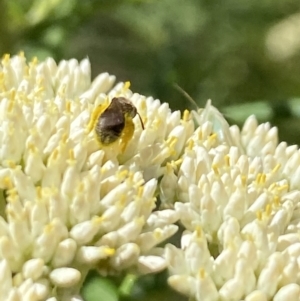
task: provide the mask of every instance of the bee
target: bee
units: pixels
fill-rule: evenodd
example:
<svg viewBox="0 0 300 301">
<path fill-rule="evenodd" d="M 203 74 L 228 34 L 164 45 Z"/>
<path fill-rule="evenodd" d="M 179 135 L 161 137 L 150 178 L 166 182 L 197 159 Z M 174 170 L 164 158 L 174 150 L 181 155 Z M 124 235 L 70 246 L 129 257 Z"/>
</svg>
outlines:
<svg viewBox="0 0 300 301">
<path fill-rule="evenodd" d="M 135 127 L 133 122 L 133 118 L 138 115 L 140 119 L 142 128 L 144 131 L 144 125 L 141 117 L 136 108 L 131 101 L 124 97 L 114 97 L 109 104 L 99 105 L 93 112 L 89 126 L 89 130 L 94 129 L 96 138 L 100 145 L 105 147 L 110 146 L 120 141 L 121 154 L 125 151 L 127 145 L 133 136 Z"/>
</svg>

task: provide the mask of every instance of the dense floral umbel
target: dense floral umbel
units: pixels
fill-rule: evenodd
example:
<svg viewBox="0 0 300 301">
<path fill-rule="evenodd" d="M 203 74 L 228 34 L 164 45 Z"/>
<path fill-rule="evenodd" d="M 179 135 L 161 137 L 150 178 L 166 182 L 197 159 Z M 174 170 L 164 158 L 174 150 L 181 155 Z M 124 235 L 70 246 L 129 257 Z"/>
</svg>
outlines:
<svg viewBox="0 0 300 301">
<path fill-rule="evenodd" d="M 171 209 L 156 211 L 156 197 L 157 179 L 162 175 L 165 163 L 178 159 L 182 152 L 186 141 L 194 132 L 194 125 L 187 113 L 182 120 L 179 112 L 172 113 L 167 104 L 131 92 L 126 84 L 120 83 L 113 87 L 115 77 L 106 73 L 100 74 L 92 83 L 90 77 L 90 65 L 87 59 L 80 62 L 73 60 L 56 63 L 50 58 L 40 63 L 35 59 L 27 64 L 24 54 L 11 58 L 7 55 L 3 58 L 0 69 L 0 187 L 1 191 L 0 208 L 0 301 L 77 300 L 78 293 L 88 271 L 96 267 L 101 274 L 116 273 L 126 269 L 146 273 L 160 271 L 166 267 L 166 261 L 162 255 L 163 251 L 155 246 L 174 234 L 177 230 L 178 213 Z M 143 131 L 139 119 L 134 117 L 135 133 L 123 154 L 117 144 L 102 149 L 95 140 L 94 132 L 87 129 L 92 113 L 97 106 L 116 96 L 125 96 L 133 102 L 142 118 L 145 126 Z"/>
<path fill-rule="evenodd" d="M 299 169 L 300 155 L 296 146 L 287 147 L 285 143 L 277 144 L 277 130 L 268 124 L 258 125 L 254 117 L 250 117 L 246 122 L 241 132 L 235 127 L 230 128 L 216 111 L 212 118 L 204 120 L 203 116 L 216 109 L 208 105 L 204 111 L 195 115 L 200 122 L 199 126 L 189 141 L 182 158 L 182 162 L 178 170 L 169 166 L 160 184 L 161 195 L 166 206 L 170 207 L 172 202 L 177 201 L 174 206 L 180 217 L 180 221 L 186 230 L 182 233 L 181 249 L 168 245 L 165 253 L 171 275 L 168 283 L 175 289 L 199 301 L 231 301 L 300 300 L 300 194 Z M 169 185 L 174 186 L 173 190 L 169 190 Z"/>
<path fill-rule="evenodd" d="M 89 270 L 96 269 L 103 275 L 124 272 L 151 273 L 167 268 L 170 273 L 168 282 L 176 290 L 198 301 L 292 301 L 300 299 L 300 153 L 297 147 L 278 142 L 277 131 L 268 124 L 258 125 L 254 117 L 249 118 L 241 131 L 235 126 L 229 127 L 221 113 L 208 102 L 204 109 L 191 113 L 170 112 L 168 104 L 130 92 L 128 83 L 120 83 L 114 86 L 115 77 L 103 72 L 91 82 L 89 62 L 72 60 L 55 63 L 52 58 L 40 63 L 35 59 L 27 64 L 24 54 L 11 58 L 6 55 L 1 62 L 0 73 L 0 301 L 53 301 L 80 300 L 79 291 Z M 142 118 L 144 130 L 138 116 L 133 119 L 135 126 L 133 135 L 124 152 L 119 143 L 101 147 L 90 124 L 99 105 L 121 96 L 131 100 Z M 168 244 L 164 248 L 156 246 L 170 237 L 178 230 L 178 220 L 183 228 L 180 248 Z"/>
</svg>

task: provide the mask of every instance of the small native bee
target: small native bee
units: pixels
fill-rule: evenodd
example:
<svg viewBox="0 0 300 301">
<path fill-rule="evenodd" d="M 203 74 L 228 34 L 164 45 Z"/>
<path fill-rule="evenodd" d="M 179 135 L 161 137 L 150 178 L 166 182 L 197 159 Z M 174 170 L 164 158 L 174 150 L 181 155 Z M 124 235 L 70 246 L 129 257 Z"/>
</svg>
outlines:
<svg viewBox="0 0 300 301">
<path fill-rule="evenodd" d="M 137 114 L 141 120 L 142 129 L 144 129 L 144 125 L 140 115 L 137 111 L 136 107 L 132 103 L 132 102 L 124 97 L 114 97 L 108 105 L 107 104 L 99 105 L 94 111 L 92 115 L 90 123 L 89 128 L 94 128 L 95 133 L 98 141 L 102 146 L 109 146 L 118 141 L 120 141 L 121 152 L 124 152 L 128 143 L 132 137 L 134 133 L 134 126 L 133 119 Z"/>
</svg>

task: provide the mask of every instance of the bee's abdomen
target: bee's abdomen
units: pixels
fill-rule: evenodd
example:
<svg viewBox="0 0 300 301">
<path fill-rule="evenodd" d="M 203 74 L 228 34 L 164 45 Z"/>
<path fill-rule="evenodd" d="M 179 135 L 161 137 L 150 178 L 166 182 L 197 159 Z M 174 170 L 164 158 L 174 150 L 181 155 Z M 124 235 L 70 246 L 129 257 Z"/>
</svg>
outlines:
<svg viewBox="0 0 300 301">
<path fill-rule="evenodd" d="M 101 117 L 100 118 L 95 128 L 95 131 L 98 139 L 100 143 L 104 145 L 108 145 L 118 140 L 120 137 L 124 128 L 125 124 L 124 122 L 117 123 L 115 119 L 114 124 L 111 124 L 108 119 Z"/>
</svg>

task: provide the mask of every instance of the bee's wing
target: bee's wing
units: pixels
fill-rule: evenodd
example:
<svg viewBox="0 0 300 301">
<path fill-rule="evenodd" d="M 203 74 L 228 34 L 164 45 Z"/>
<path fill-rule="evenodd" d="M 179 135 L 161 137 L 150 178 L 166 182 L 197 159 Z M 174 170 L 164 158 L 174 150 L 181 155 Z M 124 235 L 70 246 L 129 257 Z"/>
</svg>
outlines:
<svg viewBox="0 0 300 301">
<path fill-rule="evenodd" d="M 110 105 L 109 105 L 105 111 L 101 114 L 100 121 L 102 125 L 103 126 L 107 128 L 119 128 L 123 129 L 125 125 L 125 118 L 122 105 L 118 99 L 117 98 L 113 98 Z"/>
</svg>

